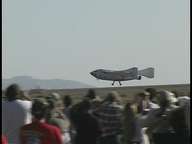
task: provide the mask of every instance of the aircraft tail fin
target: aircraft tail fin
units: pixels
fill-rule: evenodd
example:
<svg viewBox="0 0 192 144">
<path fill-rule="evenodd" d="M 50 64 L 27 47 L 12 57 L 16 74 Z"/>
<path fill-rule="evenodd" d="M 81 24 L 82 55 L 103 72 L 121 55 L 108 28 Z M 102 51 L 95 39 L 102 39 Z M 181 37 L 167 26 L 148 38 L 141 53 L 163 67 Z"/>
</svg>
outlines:
<svg viewBox="0 0 192 144">
<path fill-rule="evenodd" d="M 138 75 L 139 75 L 149 78 L 154 78 L 154 68 L 151 67 L 141 70 L 138 71 Z"/>
</svg>

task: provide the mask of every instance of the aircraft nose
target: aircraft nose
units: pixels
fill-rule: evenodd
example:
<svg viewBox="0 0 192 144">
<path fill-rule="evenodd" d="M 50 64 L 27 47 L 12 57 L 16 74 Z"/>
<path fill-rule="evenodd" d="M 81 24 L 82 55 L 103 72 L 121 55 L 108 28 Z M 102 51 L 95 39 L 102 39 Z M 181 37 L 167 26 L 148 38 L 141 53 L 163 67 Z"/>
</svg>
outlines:
<svg viewBox="0 0 192 144">
<path fill-rule="evenodd" d="M 94 71 L 90 72 L 91 75 L 95 77 L 97 76 L 97 71 Z"/>
<path fill-rule="evenodd" d="M 94 76 L 94 72 L 92 72 L 94 71 L 90 72 L 90 74 Z"/>
</svg>

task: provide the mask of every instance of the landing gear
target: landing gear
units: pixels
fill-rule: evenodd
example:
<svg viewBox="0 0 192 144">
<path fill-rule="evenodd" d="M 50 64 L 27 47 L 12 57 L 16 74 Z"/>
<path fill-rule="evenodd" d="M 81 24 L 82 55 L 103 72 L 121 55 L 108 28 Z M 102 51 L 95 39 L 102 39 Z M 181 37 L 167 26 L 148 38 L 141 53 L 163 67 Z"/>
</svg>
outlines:
<svg viewBox="0 0 192 144">
<path fill-rule="evenodd" d="M 120 86 L 122 85 L 120 81 L 118 81 Z M 115 81 L 113 81 L 112 86 L 114 85 Z"/>
<path fill-rule="evenodd" d="M 141 80 L 142 77 L 140 76 L 138 76 L 137 80 Z"/>
</svg>

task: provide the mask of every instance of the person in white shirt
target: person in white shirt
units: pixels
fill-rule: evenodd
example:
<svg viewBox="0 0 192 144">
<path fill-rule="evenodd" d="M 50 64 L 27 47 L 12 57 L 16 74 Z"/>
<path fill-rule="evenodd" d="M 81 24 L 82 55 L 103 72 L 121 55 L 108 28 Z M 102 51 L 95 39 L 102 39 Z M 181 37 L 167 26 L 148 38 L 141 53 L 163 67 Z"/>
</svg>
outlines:
<svg viewBox="0 0 192 144">
<path fill-rule="evenodd" d="M 22 126 L 31 122 L 31 114 L 30 110 L 32 105 L 32 102 L 28 100 L 22 100 L 21 96 L 22 94 L 22 93 L 19 86 L 16 84 L 12 84 L 7 88 L 5 92 L 6 100 L 2 101 L 2 133 L 7 137 L 8 141 L 9 144 L 19 144 L 19 131 L 21 127 Z"/>
<path fill-rule="evenodd" d="M 188 96 L 182 96 L 178 98 L 178 100 L 179 106 L 184 108 L 185 116 L 186 124 L 190 134 L 190 97 Z"/>
<path fill-rule="evenodd" d="M 153 140 L 153 135 L 156 134 L 162 134 L 166 133 L 166 134 L 170 132 L 171 128 L 171 126 L 169 120 L 170 114 L 176 107 L 177 106 L 173 105 L 172 93 L 166 90 L 162 90 L 158 92 L 157 97 L 158 105 L 159 103 L 160 108 L 154 109 L 150 111 L 149 112 L 146 116 L 142 117 L 140 117 L 140 123 L 143 128 L 147 128 L 145 132 L 146 134 L 147 132 L 150 141 L 152 142 Z M 165 140 L 166 142 L 166 139 Z"/>
<path fill-rule="evenodd" d="M 156 89 L 152 88 L 148 88 L 144 90 L 149 93 L 149 99 L 148 97 L 150 109 L 155 109 L 159 108 L 159 106 L 156 102 L 156 96 L 157 92 Z"/>
</svg>

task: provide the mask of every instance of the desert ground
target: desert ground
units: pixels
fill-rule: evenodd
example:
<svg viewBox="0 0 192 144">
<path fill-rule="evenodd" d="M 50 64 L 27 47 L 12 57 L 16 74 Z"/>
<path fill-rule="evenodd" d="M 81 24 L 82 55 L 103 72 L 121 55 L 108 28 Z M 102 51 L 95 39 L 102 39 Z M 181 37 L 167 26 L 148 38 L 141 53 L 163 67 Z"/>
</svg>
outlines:
<svg viewBox="0 0 192 144">
<path fill-rule="evenodd" d="M 127 86 L 116 87 L 98 88 L 92 88 L 96 91 L 96 95 L 100 96 L 102 98 L 106 96 L 108 92 L 113 91 L 117 91 L 121 96 L 124 100 L 131 100 L 138 92 L 142 92 L 145 89 L 150 87 L 151 88 L 156 88 L 154 89 L 159 90 L 166 89 L 164 90 L 174 91 L 178 93 L 178 95 L 182 96 L 183 95 L 190 95 L 190 84 L 175 84 L 173 85 L 158 85 L 140 86 L 131 86 L 125 87 Z M 53 92 L 56 92 L 60 94 L 61 96 L 70 95 L 76 102 L 82 99 L 83 96 L 85 96 L 88 90 L 87 88 L 82 88 L 84 89 L 68 89 L 50 90 L 36 89 L 29 91 L 29 95 L 33 98 L 41 96 L 48 95 Z"/>
</svg>

